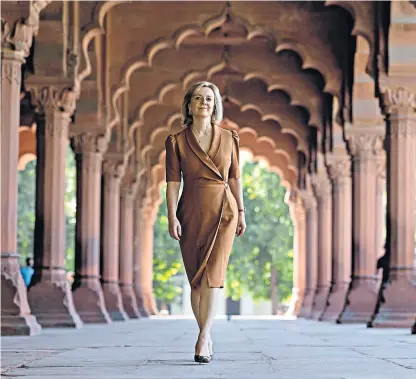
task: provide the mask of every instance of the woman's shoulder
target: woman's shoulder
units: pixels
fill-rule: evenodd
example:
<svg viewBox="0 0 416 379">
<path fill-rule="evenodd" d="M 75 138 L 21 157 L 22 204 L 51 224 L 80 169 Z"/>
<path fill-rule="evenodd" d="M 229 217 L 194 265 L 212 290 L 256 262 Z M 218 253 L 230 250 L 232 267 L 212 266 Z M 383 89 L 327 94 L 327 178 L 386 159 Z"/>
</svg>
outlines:
<svg viewBox="0 0 416 379">
<path fill-rule="evenodd" d="M 166 141 L 170 141 L 172 143 L 176 143 L 178 138 L 179 139 L 182 138 L 183 134 L 184 136 L 185 129 L 177 133 L 173 134 L 173 133 L 168 135 L 166 139 Z"/>
</svg>

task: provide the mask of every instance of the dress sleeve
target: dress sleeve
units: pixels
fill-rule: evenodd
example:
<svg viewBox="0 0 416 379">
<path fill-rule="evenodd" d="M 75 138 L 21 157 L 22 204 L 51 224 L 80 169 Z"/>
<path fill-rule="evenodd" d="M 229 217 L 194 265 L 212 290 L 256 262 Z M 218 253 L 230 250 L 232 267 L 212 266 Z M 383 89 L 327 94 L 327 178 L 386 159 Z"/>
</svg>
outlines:
<svg viewBox="0 0 416 379">
<path fill-rule="evenodd" d="M 239 149 L 239 137 L 238 133 L 234 130 L 232 130 L 232 139 L 233 145 L 232 152 L 231 163 L 229 171 L 229 178 L 239 178 L 240 176 L 240 171 L 239 162 L 240 158 Z"/>
<path fill-rule="evenodd" d="M 169 135 L 165 141 L 166 155 L 166 182 L 181 182 L 181 171 L 179 155 L 178 147 L 175 135 Z"/>
</svg>

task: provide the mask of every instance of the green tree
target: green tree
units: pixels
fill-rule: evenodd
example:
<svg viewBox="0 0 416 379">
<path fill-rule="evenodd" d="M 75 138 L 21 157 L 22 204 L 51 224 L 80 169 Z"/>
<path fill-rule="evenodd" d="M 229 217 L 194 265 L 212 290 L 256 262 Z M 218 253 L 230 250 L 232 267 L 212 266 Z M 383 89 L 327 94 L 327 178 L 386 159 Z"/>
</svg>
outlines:
<svg viewBox="0 0 416 379">
<path fill-rule="evenodd" d="M 248 291 L 256 299 L 270 299 L 272 291 L 276 284 L 271 282 L 273 269 L 277 278 L 277 292 L 283 301 L 291 295 L 293 271 L 293 229 L 289 213 L 288 205 L 284 202 L 285 190 L 281 185 L 279 176 L 271 172 L 263 165 L 257 162 L 247 162 L 243 167 L 242 171 L 243 191 L 246 210 L 247 229 L 243 237 L 236 238 L 230 260 L 227 273 L 227 295 L 236 300 L 240 298 L 243 292 Z"/>
<path fill-rule="evenodd" d="M 161 188 L 161 195 L 163 200 L 159 208 L 158 216 L 155 223 L 154 232 L 154 249 L 153 272 L 153 281 L 155 298 L 166 305 L 172 303 L 178 295 L 182 294 L 182 286 L 178 285 L 175 279 L 179 275 L 184 273 L 181 254 L 178 242 L 170 237 L 168 229 L 168 223 L 166 197 L 166 184 Z"/>
</svg>

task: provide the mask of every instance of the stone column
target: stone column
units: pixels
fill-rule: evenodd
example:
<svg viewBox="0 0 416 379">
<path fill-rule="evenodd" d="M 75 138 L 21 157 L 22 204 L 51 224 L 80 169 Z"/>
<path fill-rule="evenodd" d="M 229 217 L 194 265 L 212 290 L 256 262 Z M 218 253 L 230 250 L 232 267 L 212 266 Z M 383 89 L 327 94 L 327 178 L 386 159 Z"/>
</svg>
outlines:
<svg viewBox="0 0 416 379">
<path fill-rule="evenodd" d="M 386 190 L 386 155 L 384 150 L 376 157 L 377 161 L 376 193 L 376 213 L 375 242 L 377 251 L 377 255 L 378 263 L 377 262 L 378 271 L 377 273 L 379 282 L 382 280 L 383 266 L 386 266 L 385 253 L 385 241 L 384 230 L 386 219 L 385 211 L 384 206 L 384 199 L 383 197 Z"/>
<path fill-rule="evenodd" d="M 318 247 L 317 232 L 318 228 L 317 207 L 317 202 L 315 197 L 311 190 L 301 192 L 306 214 L 305 224 L 306 234 L 306 241 L 305 264 L 306 269 L 305 272 L 305 292 L 301 308 L 299 312 L 299 317 L 304 317 L 309 318 L 311 315 L 315 297 L 317 285 L 318 265 Z"/>
<path fill-rule="evenodd" d="M 1 63 L 2 69 L 1 85 L 2 89 L 1 98 L 1 122 L 0 133 L 1 159 L 0 163 L 1 173 L 1 189 L 0 240 L 1 264 L 1 335 L 29 335 L 38 334 L 41 328 L 32 314 L 28 302 L 26 289 L 20 273 L 19 256 L 17 249 L 17 229 L 18 165 L 19 143 L 20 97 L 21 75 L 21 66 L 28 53 L 32 40 L 32 28 L 20 21 L 12 25 L 3 20 L 4 13 L 2 16 L 2 26 Z"/>
<path fill-rule="evenodd" d="M 134 249 L 133 253 L 134 257 L 133 282 L 137 301 L 137 305 L 141 316 L 146 317 L 148 316 L 147 310 L 145 309 L 143 295 L 141 285 L 141 274 L 142 248 L 141 233 L 142 211 L 142 202 L 140 197 L 136 197 L 134 213 L 134 226 L 135 230 L 134 239 Z"/>
<path fill-rule="evenodd" d="M 341 154 L 332 154 L 327 157 L 330 175 L 333 185 L 333 224 L 332 228 L 333 238 L 333 274 L 331 290 L 328 300 L 328 304 L 321 320 L 332 321 L 336 321 L 343 310 L 345 305 L 347 293 L 351 279 L 352 234 L 352 194 L 351 171 L 351 164 L 350 157 L 345 153 Z"/>
<path fill-rule="evenodd" d="M 293 315 L 298 315 L 300 311 L 302 304 L 305 291 L 306 257 L 306 228 L 305 211 L 299 194 L 295 191 L 291 189 L 289 196 L 288 202 L 294 229 L 294 235 L 293 239 L 294 243 L 293 274 L 293 284 L 291 304 L 288 311 L 288 314 Z"/>
<path fill-rule="evenodd" d="M 102 254 L 102 285 L 105 303 L 109 314 L 114 321 L 121 321 L 129 319 L 124 309 L 119 284 L 119 254 L 120 220 L 120 181 L 124 174 L 125 168 L 122 160 L 115 160 L 105 159 L 103 166 L 103 181 L 104 185 L 103 192 L 103 209 Z"/>
<path fill-rule="evenodd" d="M 346 307 L 338 319 L 339 323 L 356 322 L 368 322 L 375 308 L 379 286 L 377 271 L 377 259 L 378 253 L 375 236 L 376 218 L 376 198 L 377 156 L 382 148 L 382 142 L 384 138 L 384 126 L 375 126 L 373 127 L 352 127 L 348 132 L 350 143 L 350 149 L 353 157 L 353 270 L 351 286 L 347 295 Z"/>
<path fill-rule="evenodd" d="M 135 190 L 132 186 L 123 186 L 121 190 L 120 213 L 120 275 L 119 280 L 123 305 L 125 310 L 129 317 L 134 318 L 138 318 L 141 316 L 137 306 L 136 297 L 133 287 L 133 254 L 134 212 L 133 204 L 134 205 Z"/>
<path fill-rule="evenodd" d="M 76 154 L 77 170 L 77 199 L 75 277 L 73 288 L 73 297 L 76 308 L 82 320 L 86 323 L 107 323 L 112 322 L 105 306 L 100 279 L 100 210 L 102 157 L 107 148 L 107 137 L 93 133 L 85 132 L 74 137 L 74 145 Z"/>
<path fill-rule="evenodd" d="M 157 206 L 149 203 L 143 211 L 143 216 L 141 224 L 141 246 L 142 250 L 140 267 L 141 271 L 140 279 L 141 283 L 141 291 L 143 298 L 145 309 L 150 316 L 158 313 L 156 303 L 153 294 L 153 249 L 154 225 L 157 213 Z"/>
<path fill-rule="evenodd" d="M 325 309 L 331 285 L 332 267 L 332 187 L 326 171 L 323 169 L 320 173 L 312 177 L 315 194 L 317 199 L 318 227 L 318 278 L 316 294 L 311 316 L 313 319 L 320 320 Z"/>
<path fill-rule="evenodd" d="M 65 259 L 66 226 L 65 207 L 66 180 L 65 175 L 66 161 L 68 146 L 68 130 L 75 107 L 75 95 L 68 89 L 59 89 L 51 87 L 44 87 L 38 92 L 34 89 L 33 96 L 36 100 L 38 108 L 37 127 L 36 135 L 37 141 L 36 196 L 36 214 L 34 248 L 35 273 L 28 294 L 29 303 L 40 324 L 44 327 L 81 327 L 82 323 L 74 307 L 71 290 L 66 276 Z"/>
<path fill-rule="evenodd" d="M 384 99 L 389 120 L 389 124 L 387 136 L 387 151 L 388 155 L 387 164 L 388 205 L 387 232 L 387 254 L 389 261 L 388 279 L 381 291 L 381 301 L 379 305 L 378 312 L 368 326 L 377 327 L 405 327 L 410 328 L 414 323 L 416 312 L 416 288 L 412 281 L 415 245 L 415 201 L 416 191 L 415 184 L 416 162 L 416 95 L 402 88 L 393 90 L 387 89 Z"/>
</svg>

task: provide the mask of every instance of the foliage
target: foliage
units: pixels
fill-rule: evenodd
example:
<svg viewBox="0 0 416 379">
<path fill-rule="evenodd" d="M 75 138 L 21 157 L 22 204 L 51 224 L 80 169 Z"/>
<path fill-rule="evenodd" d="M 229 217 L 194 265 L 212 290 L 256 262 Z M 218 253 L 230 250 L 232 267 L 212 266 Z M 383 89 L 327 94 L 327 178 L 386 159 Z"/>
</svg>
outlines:
<svg viewBox="0 0 416 379">
<path fill-rule="evenodd" d="M 35 215 L 36 179 L 36 161 L 31 161 L 26 166 L 24 170 L 18 172 L 18 222 L 17 245 L 21 264 L 24 264 L 26 257 L 33 257 L 34 239 Z M 66 250 L 65 263 L 67 270 L 74 271 L 75 225 L 76 197 L 76 169 L 73 151 L 68 147 L 66 171 L 66 184 L 65 203 L 66 225 Z"/>
<path fill-rule="evenodd" d="M 161 188 L 161 194 L 163 201 L 160 206 L 158 216 L 155 223 L 154 232 L 154 249 L 153 272 L 153 282 L 155 298 L 168 304 L 173 302 L 176 297 L 182 293 L 181 280 L 177 281 L 178 276 L 184 273 L 183 265 L 179 246 L 178 242 L 171 238 L 168 231 L 168 223 L 166 197 L 166 185 Z"/>
<path fill-rule="evenodd" d="M 271 172 L 263 165 L 257 162 L 247 162 L 244 166 L 242 172 L 243 189 L 246 212 L 247 229 L 244 235 L 236 239 L 230 259 L 227 274 L 227 293 L 235 300 L 239 299 L 243 292 L 249 291 L 254 299 L 270 299 L 271 285 L 270 287 L 271 269 L 272 265 L 276 266 L 278 282 L 278 292 L 282 301 L 291 295 L 293 271 L 293 229 L 289 213 L 288 205 L 284 202 L 285 190 L 281 185 L 279 176 Z"/>
</svg>

